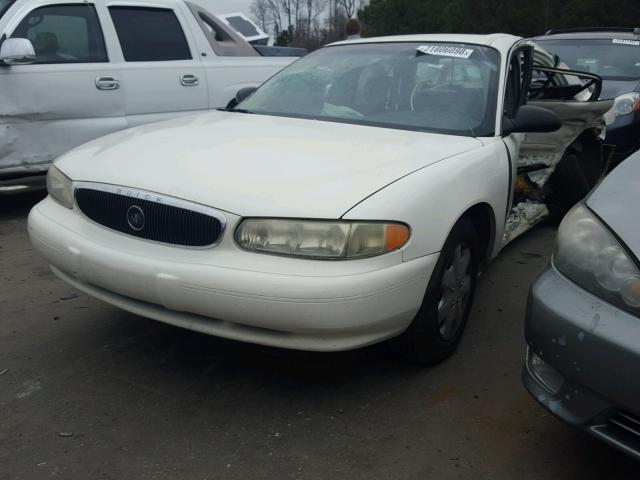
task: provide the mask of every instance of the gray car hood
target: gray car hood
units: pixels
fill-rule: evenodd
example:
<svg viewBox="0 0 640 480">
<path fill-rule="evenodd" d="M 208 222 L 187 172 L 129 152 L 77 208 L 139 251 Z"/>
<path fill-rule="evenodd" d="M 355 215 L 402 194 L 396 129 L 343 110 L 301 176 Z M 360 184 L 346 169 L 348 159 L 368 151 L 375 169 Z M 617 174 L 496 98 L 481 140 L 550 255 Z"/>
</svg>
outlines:
<svg viewBox="0 0 640 480">
<path fill-rule="evenodd" d="M 640 204 L 640 152 L 637 152 L 623 162 L 605 178 L 603 182 L 596 188 L 587 201 L 587 205 L 617 234 L 636 257 L 640 259 L 640 216 L 639 212 Z"/>
</svg>

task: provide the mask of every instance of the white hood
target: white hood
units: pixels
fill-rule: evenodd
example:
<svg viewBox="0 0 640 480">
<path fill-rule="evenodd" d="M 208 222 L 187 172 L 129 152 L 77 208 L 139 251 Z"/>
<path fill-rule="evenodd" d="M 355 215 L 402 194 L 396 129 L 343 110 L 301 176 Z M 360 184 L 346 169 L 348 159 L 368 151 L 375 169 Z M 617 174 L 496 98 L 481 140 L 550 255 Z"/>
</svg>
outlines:
<svg viewBox="0 0 640 480">
<path fill-rule="evenodd" d="M 460 153 L 482 147 L 481 142 L 473 138 L 432 134 L 320 121 L 224 112 L 211 112 L 127 130 L 93 141 L 65 155 L 55 164 L 73 180 L 99 182 L 136 188 L 193 201 L 243 216 L 278 216 L 316 218 L 339 218 L 354 205 L 394 181 L 418 169 Z"/>
</svg>

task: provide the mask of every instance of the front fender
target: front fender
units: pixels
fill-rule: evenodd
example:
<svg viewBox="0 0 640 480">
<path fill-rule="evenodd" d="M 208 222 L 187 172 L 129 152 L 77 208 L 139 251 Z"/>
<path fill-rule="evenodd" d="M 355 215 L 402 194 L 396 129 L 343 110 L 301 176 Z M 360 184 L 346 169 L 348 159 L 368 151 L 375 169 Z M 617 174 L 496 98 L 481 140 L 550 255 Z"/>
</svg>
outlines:
<svg viewBox="0 0 640 480">
<path fill-rule="evenodd" d="M 412 228 L 412 237 L 403 252 L 403 260 L 407 261 L 440 251 L 453 226 L 466 211 L 475 205 L 485 203 L 492 208 L 496 222 L 493 247 L 488 250 L 493 255 L 497 254 L 504 230 L 504 214 L 507 206 L 509 191 L 509 160 L 501 142 L 492 142 L 482 148 L 461 154 L 430 165 L 396 181 L 366 199 L 348 211 L 342 218 L 353 220 L 395 220 L 407 223 Z"/>
</svg>

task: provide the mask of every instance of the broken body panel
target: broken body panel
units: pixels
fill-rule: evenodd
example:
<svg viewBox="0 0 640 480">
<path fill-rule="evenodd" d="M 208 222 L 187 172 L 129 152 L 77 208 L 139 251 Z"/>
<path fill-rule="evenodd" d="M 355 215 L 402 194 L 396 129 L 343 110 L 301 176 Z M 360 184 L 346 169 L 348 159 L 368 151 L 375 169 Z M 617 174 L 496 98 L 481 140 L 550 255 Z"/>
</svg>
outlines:
<svg viewBox="0 0 640 480">
<path fill-rule="evenodd" d="M 537 81 L 533 80 L 527 93 L 528 104 L 545 108 L 557 114 L 562 123 L 561 129 L 551 133 L 525 133 L 519 146 L 516 177 L 512 207 L 506 221 L 503 244 L 507 244 L 553 213 L 561 214 L 586 195 L 607 172 L 609 151 L 603 144 L 606 127 L 606 115 L 614 105 L 612 100 L 597 100 L 602 86 L 602 80 L 595 75 L 558 68 L 558 59 L 535 47 L 533 66 Z M 534 47 L 533 43 L 527 41 L 523 44 Z"/>
</svg>

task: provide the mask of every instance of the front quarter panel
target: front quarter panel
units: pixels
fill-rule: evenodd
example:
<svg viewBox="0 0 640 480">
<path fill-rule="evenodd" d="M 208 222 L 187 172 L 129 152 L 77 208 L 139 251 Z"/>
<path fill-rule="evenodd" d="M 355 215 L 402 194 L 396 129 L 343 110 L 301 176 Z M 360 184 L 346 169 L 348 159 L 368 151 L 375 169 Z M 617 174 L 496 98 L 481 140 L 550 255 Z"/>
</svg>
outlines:
<svg viewBox="0 0 640 480">
<path fill-rule="evenodd" d="M 407 261 L 440 251 L 454 225 L 468 209 L 478 204 L 488 204 L 494 212 L 495 224 L 494 245 L 488 250 L 491 256 L 497 254 L 504 229 L 504 220 L 508 199 L 510 182 L 508 160 L 504 146 L 498 139 L 489 143 L 482 148 L 440 161 L 404 177 L 368 197 L 348 211 L 342 218 L 353 220 L 391 220 L 404 222 L 410 226 L 412 231 L 411 239 L 403 251 L 403 260 Z"/>
</svg>

